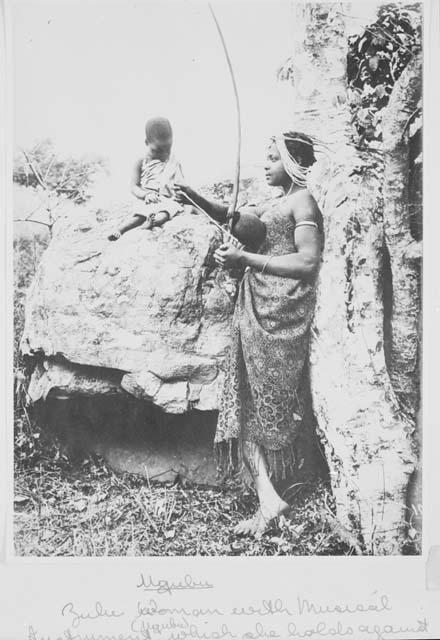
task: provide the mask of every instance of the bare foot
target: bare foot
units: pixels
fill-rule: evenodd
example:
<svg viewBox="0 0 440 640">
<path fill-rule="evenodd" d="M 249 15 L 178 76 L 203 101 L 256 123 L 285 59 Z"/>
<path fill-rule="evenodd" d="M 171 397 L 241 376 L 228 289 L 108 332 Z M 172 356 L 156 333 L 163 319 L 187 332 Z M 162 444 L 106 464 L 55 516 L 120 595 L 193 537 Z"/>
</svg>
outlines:
<svg viewBox="0 0 440 640">
<path fill-rule="evenodd" d="M 280 516 L 283 512 L 287 510 L 289 506 L 285 501 L 281 500 L 275 509 L 272 508 L 271 510 L 259 508 L 256 513 L 252 518 L 241 521 L 234 529 L 234 534 L 248 536 L 252 536 L 258 539 L 263 535 L 274 519 Z"/>
</svg>

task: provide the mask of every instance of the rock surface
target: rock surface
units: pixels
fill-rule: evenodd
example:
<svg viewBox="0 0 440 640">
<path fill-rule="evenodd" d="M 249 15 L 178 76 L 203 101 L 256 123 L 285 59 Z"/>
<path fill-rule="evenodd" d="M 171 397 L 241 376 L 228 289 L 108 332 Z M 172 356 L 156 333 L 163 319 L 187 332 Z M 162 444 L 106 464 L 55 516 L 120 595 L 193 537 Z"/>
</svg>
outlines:
<svg viewBox="0 0 440 640">
<path fill-rule="evenodd" d="M 140 227 L 129 232 L 116 242 L 106 240 L 111 228 L 130 213 L 130 205 L 116 205 L 112 211 L 85 209 L 70 209 L 54 224 L 52 241 L 44 255 L 28 294 L 24 332 L 21 344 L 23 355 L 42 355 L 45 364 L 36 369 L 30 387 L 33 400 L 43 397 L 52 389 L 89 394 L 111 392 L 114 385 L 136 396 L 153 402 L 170 413 L 183 413 L 192 408 L 204 410 L 216 409 L 221 378 L 221 363 L 228 342 L 235 284 L 227 275 L 215 269 L 212 254 L 220 239 L 218 231 L 201 217 L 187 212 L 178 215 L 161 229 L 147 230 Z"/>
</svg>

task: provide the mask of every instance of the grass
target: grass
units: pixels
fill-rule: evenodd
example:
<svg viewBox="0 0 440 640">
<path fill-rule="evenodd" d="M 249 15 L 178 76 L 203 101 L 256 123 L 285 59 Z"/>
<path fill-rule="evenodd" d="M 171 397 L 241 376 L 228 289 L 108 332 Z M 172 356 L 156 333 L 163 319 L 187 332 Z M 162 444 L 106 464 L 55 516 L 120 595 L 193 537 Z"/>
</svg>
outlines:
<svg viewBox="0 0 440 640">
<path fill-rule="evenodd" d="M 41 434 L 25 464 L 17 465 L 15 480 L 15 553 L 26 556 L 137 556 L 300 555 L 351 554 L 353 550 L 331 527 L 325 513 L 329 492 L 321 482 L 313 486 L 303 485 L 297 494 L 290 512 L 280 518 L 260 541 L 233 536 L 232 529 L 239 520 L 252 514 L 257 505 L 251 492 L 238 492 L 232 487 L 220 489 L 193 485 L 181 482 L 158 484 L 136 475 L 115 473 L 98 456 L 75 460 L 62 452 L 57 441 L 45 441 L 45 436 Z"/>
</svg>

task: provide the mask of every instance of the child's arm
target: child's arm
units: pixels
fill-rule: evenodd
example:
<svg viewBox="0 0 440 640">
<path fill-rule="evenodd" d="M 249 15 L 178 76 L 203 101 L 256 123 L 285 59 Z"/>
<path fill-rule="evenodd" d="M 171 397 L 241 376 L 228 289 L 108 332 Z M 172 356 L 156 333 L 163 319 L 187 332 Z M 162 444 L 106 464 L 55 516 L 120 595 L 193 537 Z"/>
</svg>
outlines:
<svg viewBox="0 0 440 640">
<path fill-rule="evenodd" d="M 147 204 L 153 203 L 159 201 L 159 196 L 156 189 L 143 189 L 140 185 L 143 160 L 142 158 L 136 162 L 133 168 L 132 178 L 131 183 L 131 193 L 136 197 L 142 200 Z"/>
<path fill-rule="evenodd" d="M 134 214 L 132 218 L 125 224 L 121 228 L 116 230 L 109 235 L 108 239 L 112 241 L 119 239 L 119 237 L 128 231 L 141 225 L 146 220 L 146 216 L 139 214 Z"/>
<path fill-rule="evenodd" d="M 141 172 L 143 159 L 139 159 L 135 164 L 133 168 L 131 184 L 131 193 L 138 198 L 143 200 L 146 194 L 145 190 L 140 187 Z"/>
</svg>

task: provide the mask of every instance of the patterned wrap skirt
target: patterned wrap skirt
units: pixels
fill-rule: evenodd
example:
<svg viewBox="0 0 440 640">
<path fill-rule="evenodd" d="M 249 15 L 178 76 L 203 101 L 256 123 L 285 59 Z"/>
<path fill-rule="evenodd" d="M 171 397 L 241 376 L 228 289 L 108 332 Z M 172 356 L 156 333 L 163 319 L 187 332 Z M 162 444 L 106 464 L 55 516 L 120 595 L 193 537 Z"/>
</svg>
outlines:
<svg viewBox="0 0 440 640">
<path fill-rule="evenodd" d="M 258 445 L 263 452 L 271 477 L 276 481 L 287 477 L 295 463 L 295 441 L 303 419 L 303 409 L 301 399 L 301 386 L 308 349 L 310 328 L 314 313 L 316 296 L 315 284 L 293 279 L 255 272 L 247 269 L 241 282 L 232 325 L 232 337 L 224 368 L 224 383 L 215 440 L 215 449 L 219 471 L 224 476 L 238 471 L 241 467 L 241 443 L 246 442 Z M 281 255 L 296 251 L 294 244 L 294 224 L 281 213 L 279 208 L 271 209 L 262 217 L 267 227 L 266 241 L 261 252 L 270 255 Z"/>
</svg>

